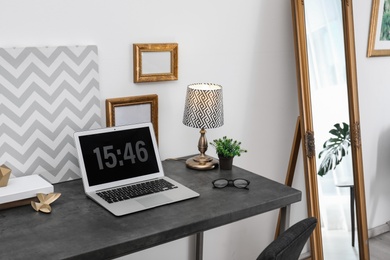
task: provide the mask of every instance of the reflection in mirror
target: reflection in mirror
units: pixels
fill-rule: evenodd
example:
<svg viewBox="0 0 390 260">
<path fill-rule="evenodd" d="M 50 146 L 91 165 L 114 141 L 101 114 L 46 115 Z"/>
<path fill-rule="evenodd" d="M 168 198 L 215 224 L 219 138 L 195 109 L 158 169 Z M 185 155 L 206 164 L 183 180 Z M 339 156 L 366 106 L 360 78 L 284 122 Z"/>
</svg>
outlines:
<svg viewBox="0 0 390 260">
<path fill-rule="evenodd" d="M 149 52 L 143 51 L 142 53 L 141 51 L 142 57 L 142 74 L 152 74 L 167 73 L 171 73 L 171 53 L 169 52 Z"/>
<path fill-rule="evenodd" d="M 369 259 L 368 235 L 367 224 L 360 124 L 358 98 L 352 0 L 291 0 L 292 10 L 296 60 L 301 136 L 303 146 L 304 164 L 308 205 L 308 215 L 319 218 L 321 225 L 313 234 L 310 240 L 311 253 L 312 259 Z M 316 156 L 312 156 L 312 139 L 314 133 Z M 355 229 L 353 225 L 356 215 L 356 241 L 352 241 Z M 350 206 L 355 206 L 356 212 L 354 217 L 354 210 L 350 211 Z"/>
<path fill-rule="evenodd" d="M 352 227 L 355 220 L 352 219 L 350 187 L 353 187 L 353 180 L 349 133 L 343 136 L 341 131 L 336 130 L 344 126 L 344 122 L 349 126 L 348 100 L 343 33 L 342 6 L 340 0 L 305 0 L 306 30 L 312 110 L 316 152 L 318 181 L 318 192 L 320 209 L 324 259 L 337 259 L 337 256 L 349 254 L 350 259 L 358 259 L 358 248 L 354 240 L 354 231 Z M 336 142 L 327 141 L 331 138 L 337 138 Z M 335 125 L 341 127 L 336 129 Z"/>
</svg>

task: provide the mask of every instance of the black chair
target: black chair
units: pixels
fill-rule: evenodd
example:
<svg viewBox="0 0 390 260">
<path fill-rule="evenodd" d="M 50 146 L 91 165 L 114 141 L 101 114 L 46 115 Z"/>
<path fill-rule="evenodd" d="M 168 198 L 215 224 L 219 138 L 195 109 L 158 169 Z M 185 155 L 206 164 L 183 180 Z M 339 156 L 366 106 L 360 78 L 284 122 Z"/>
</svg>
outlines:
<svg viewBox="0 0 390 260">
<path fill-rule="evenodd" d="M 317 219 L 313 217 L 310 217 L 300 221 L 289 228 L 285 231 L 275 240 L 271 244 L 267 246 L 257 259 L 258 260 L 296 260 L 298 259 L 305 244 L 315 228 L 317 224 Z"/>
</svg>

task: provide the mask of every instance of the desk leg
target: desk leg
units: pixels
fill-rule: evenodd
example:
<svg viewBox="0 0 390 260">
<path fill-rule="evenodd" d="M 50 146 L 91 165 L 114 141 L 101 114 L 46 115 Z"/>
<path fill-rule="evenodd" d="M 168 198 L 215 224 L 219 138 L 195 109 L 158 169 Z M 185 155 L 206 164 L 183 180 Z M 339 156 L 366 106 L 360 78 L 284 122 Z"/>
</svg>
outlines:
<svg viewBox="0 0 390 260">
<path fill-rule="evenodd" d="M 203 260 L 203 241 L 204 233 L 202 232 L 200 232 L 196 234 L 196 260 Z"/>
<path fill-rule="evenodd" d="M 354 207 L 354 186 L 351 186 L 350 189 L 350 201 L 351 219 L 351 224 L 352 242 L 352 246 L 354 247 L 355 238 L 354 234 L 355 228 L 355 224 Z"/>
<path fill-rule="evenodd" d="M 290 209 L 291 207 L 289 204 L 288 206 L 281 208 L 280 226 L 279 229 L 279 235 L 283 232 L 288 228 L 289 228 L 290 213 Z"/>
<path fill-rule="evenodd" d="M 279 235 L 289 227 L 290 213 L 291 206 L 289 204 L 288 206 L 281 208 L 281 213 Z M 202 232 L 200 232 L 196 234 L 196 260 L 203 260 L 203 243 L 204 233 Z"/>
</svg>

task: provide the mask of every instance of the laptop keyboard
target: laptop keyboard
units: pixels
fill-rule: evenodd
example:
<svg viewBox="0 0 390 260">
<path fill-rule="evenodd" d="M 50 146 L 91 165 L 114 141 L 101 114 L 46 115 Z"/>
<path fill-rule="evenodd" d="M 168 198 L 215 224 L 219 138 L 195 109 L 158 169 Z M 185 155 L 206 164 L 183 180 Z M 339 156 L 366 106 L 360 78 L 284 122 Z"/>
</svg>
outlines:
<svg viewBox="0 0 390 260">
<path fill-rule="evenodd" d="M 109 203 L 112 203 L 130 199 L 146 195 L 173 189 L 178 187 L 163 179 L 158 179 L 154 180 L 137 184 L 130 185 L 126 186 L 122 186 L 114 189 L 97 192 L 99 196 Z"/>
</svg>

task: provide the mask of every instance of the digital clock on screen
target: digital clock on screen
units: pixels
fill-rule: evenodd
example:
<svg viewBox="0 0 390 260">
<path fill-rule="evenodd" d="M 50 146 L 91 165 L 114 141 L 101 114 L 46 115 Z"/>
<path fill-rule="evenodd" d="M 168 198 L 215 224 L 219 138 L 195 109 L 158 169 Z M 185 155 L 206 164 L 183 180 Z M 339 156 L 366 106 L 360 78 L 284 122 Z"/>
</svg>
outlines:
<svg viewBox="0 0 390 260">
<path fill-rule="evenodd" d="M 148 153 L 145 147 L 145 143 L 142 141 L 137 141 L 133 146 L 131 142 L 125 143 L 123 151 L 120 148 L 116 149 L 113 145 L 109 145 L 101 147 L 97 147 L 92 151 L 96 156 L 97 161 L 99 170 L 103 170 L 107 167 L 108 168 L 114 168 L 118 166 L 123 166 L 125 161 L 128 161 L 134 165 L 137 161 L 142 162 L 146 162 L 148 159 Z"/>
<path fill-rule="evenodd" d="M 130 177 L 136 177 L 159 172 L 159 168 L 156 158 L 156 153 L 148 126 L 141 128 L 129 129 L 96 135 L 82 136 L 80 140 L 83 153 L 84 165 L 87 173 L 87 177 L 90 185 L 97 185 L 111 181 L 116 181 L 126 179 Z"/>
</svg>

